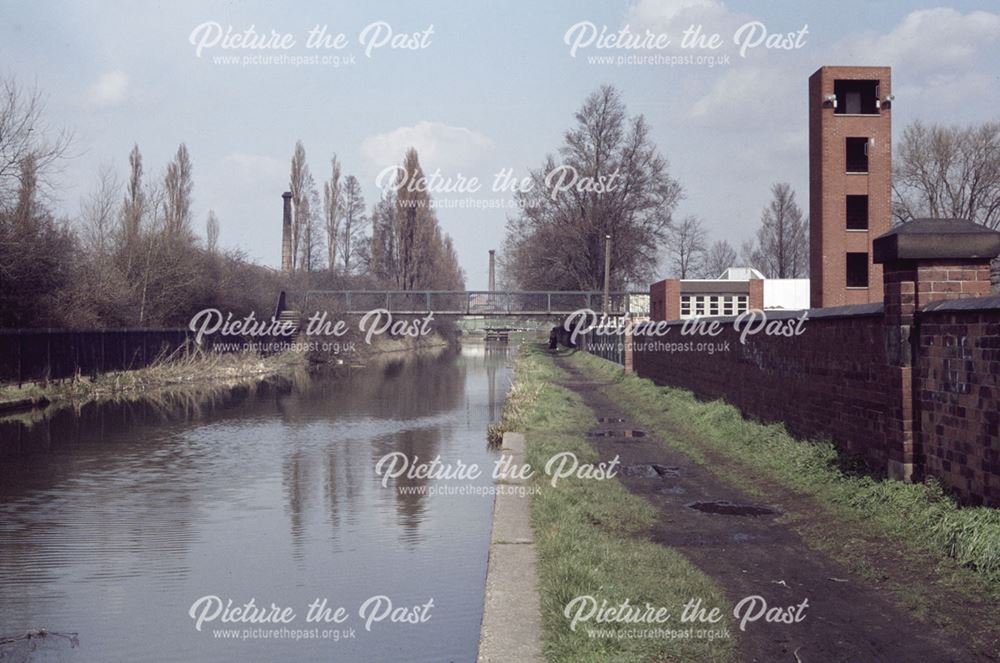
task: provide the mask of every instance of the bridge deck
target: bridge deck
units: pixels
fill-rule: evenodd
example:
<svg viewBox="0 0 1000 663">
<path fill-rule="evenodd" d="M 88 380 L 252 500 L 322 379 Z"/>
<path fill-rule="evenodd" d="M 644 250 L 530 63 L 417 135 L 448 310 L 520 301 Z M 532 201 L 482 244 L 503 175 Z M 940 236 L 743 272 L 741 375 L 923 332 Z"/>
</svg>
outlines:
<svg viewBox="0 0 1000 663">
<path fill-rule="evenodd" d="M 303 312 L 325 308 L 351 315 L 360 315 L 376 309 L 383 309 L 398 315 L 425 315 L 429 313 L 445 316 L 507 316 L 532 317 L 566 315 L 582 309 L 588 309 L 600 313 L 603 309 L 603 293 L 583 291 L 376 291 L 369 290 L 332 291 L 311 290 L 304 294 L 302 306 Z M 630 292 L 609 292 L 608 314 L 618 316 L 625 315 L 636 316 L 649 315 L 649 293 Z"/>
</svg>

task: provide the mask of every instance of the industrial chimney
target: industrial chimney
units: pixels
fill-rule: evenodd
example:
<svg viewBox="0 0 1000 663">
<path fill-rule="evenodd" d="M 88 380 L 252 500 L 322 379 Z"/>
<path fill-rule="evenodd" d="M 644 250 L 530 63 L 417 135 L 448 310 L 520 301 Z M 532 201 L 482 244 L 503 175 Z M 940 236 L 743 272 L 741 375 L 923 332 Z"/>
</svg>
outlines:
<svg viewBox="0 0 1000 663">
<path fill-rule="evenodd" d="M 293 268 L 292 259 L 292 238 L 291 234 L 292 214 L 291 203 L 292 195 L 289 191 L 282 194 L 283 202 L 282 248 L 282 271 L 285 273 L 291 273 Z"/>
<path fill-rule="evenodd" d="M 495 291 L 495 250 L 489 250 L 489 282 L 488 289 L 491 293 Z"/>
</svg>

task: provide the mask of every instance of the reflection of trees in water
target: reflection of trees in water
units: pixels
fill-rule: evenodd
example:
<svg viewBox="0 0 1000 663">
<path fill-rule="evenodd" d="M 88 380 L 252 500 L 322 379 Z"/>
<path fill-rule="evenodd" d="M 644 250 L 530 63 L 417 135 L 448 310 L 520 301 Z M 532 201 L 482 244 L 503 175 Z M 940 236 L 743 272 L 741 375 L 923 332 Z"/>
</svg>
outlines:
<svg viewBox="0 0 1000 663">
<path fill-rule="evenodd" d="M 410 363 L 394 363 L 387 368 L 379 382 L 378 398 L 390 408 L 395 405 L 392 416 L 406 420 L 451 411 L 461 406 L 465 393 L 467 369 L 465 365 L 454 361 L 418 361 Z M 429 462 L 439 453 L 443 434 L 442 423 L 423 427 L 405 428 L 398 433 L 378 439 L 372 446 L 372 468 L 383 455 L 395 451 L 401 451 L 412 462 Z M 408 478 L 404 475 L 390 482 L 396 504 L 397 521 L 402 529 L 401 542 L 415 545 L 419 537 L 419 526 L 423 520 L 427 496 L 417 491 L 433 481 L 421 478 Z"/>
<path fill-rule="evenodd" d="M 0 419 L 0 461 L 5 465 L 0 484 L 0 518 L 5 506 L 31 493 L 51 491 L 61 499 L 70 499 L 61 487 L 83 481 L 88 506 L 101 494 L 91 512 L 78 522 L 69 522 L 67 514 L 77 515 L 71 503 L 62 508 L 55 499 L 48 513 L 21 510 L 15 515 L 28 517 L 14 530 L 4 530 L 0 555 L 0 577 L 17 577 L 22 565 L 51 557 L 53 542 L 73 547 L 87 575 L 113 577 L 119 573 L 172 575 L 188 573 L 185 559 L 192 537 L 195 505 L 228 489 L 217 482 L 196 479 L 205 470 L 251 471 L 236 446 L 228 447 L 233 435 L 243 436 L 246 423 L 277 413 L 289 437 L 272 441 L 280 471 L 291 536 L 298 556 L 304 553 L 310 508 L 324 508 L 335 547 L 346 525 L 370 526 L 372 504 L 364 496 L 374 490 L 378 500 L 392 501 L 404 543 L 414 543 L 426 514 L 426 494 L 400 494 L 398 486 L 416 488 L 430 483 L 426 480 L 402 478 L 383 490 L 374 473 L 374 463 L 387 452 L 398 451 L 427 462 L 440 452 L 447 422 L 420 420 L 462 409 L 466 393 L 466 363 L 443 357 L 410 356 L 382 358 L 344 375 L 307 374 L 255 384 L 221 385 L 211 388 L 163 390 L 142 398 L 88 403 Z M 398 430 L 359 430 L 357 440 L 330 439 L 318 422 L 338 421 L 340 412 L 362 421 L 368 415 L 376 427 L 399 420 Z M 40 565 L 31 576 L 36 587 L 57 581 L 58 568 Z M 235 433 L 227 427 L 199 429 L 199 437 L 190 442 L 184 433 L 205 423 L 231 423 L 237 427 Z M 485 358 L 491 385 L 491 407 L 496 398 L 496 366 Z M 217 448 L 219 456 L 205 457 Z"/>
<path fill-rule="evenodd" d="M 293 548 L 293 555 L 298 559 L 302 559 L 304 555 L 303 547 L 305 531 L 304 519 L 310 500 L 309 492 L 311 483 L 311 477 L 310 462 L 305 451 L 301 449 L 295 449 L 286 455 L 283 462 L 283 484 L 290 524 L 290 531 Z"/>
<path fill-rule="evenodd" d="M 281 412 L 290 424 L 318 418 L 327 419 L 341 412 L 390 419 L 405 419 L 449 411 L 460 404 L 464 392 L 465 366 L 450 360 L 450 354 L 445 357 L 434 355 L 385 355 L 376 357 L 363 367 L 338 372 L 337 379 L 327 379 L 326 371 L 317 373 L 309 388 L 295 390 L 281 399 Z"/>
<path fill-rule="evenodd" d="M 418 527 L 423 518 L 425 495 L 399 493 L 397 486 L 422 486 L 428 481 L 401 478 L 383 489 L 374 472 L 375 463 L 385 454 L 396 451 L 428 461 L 438 454 L 443 431 L 440 423 L 417 420 L 452 411 L 462 406 L 466 381 L 466 367 L 452 360 L 450 352 L 448 356 L 413 354 L 375 357 L 366 367 L 354 369 L 339 379 L 326 380 L 321 373 L 308 389 L 295 390 L 276 399 L 282 420 L 294 429 L 319 420 L 336 421 L 338 413 L 348 413 L 354 420 L 369 415 L 375 422 L 400 420 L 399 430 L 387 433 L 360 429 L 356 439 L 314 440 L 312 447 L 319 457 L 293 450 L 284 461 L 284 480 L 288 512 L 291 516 L 293 541 L 302 534 L 303 510 L 308 507 L 309 463 L 322 467 L 324 499 L 332 531 L 331 536 L 336 541 L 345 516 L 350 521 L 370 516 L 369 507 L 361 501 L 361 492 L 367 484 L 379 491 L 391 490 L 405 541 L 416 541 Z"/>
</svg>

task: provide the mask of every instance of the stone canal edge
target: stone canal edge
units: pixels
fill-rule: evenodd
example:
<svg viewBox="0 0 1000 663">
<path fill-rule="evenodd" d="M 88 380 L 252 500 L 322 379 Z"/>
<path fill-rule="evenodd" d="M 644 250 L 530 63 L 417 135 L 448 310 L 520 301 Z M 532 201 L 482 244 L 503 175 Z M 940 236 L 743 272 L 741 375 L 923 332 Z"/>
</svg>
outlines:
<svg viewBox="0 0 1000 663">
<path fill-rule="evenodd" d="M 478 662 L 485 663 L 507 661 L 542 662 L 540 598 L 537 573 L 536 550 L 530 519 L 531 494 L 526 491 L 527 480 L 510 478 L 498 480 L 498 486 L 523 487 L 523 491 L 498 490 L 495 499 L 486 578 L 483 616 L 480 636 Z M 501 450 L 502 455 L 511 457 L 512 463 L 517 466 L 525 465 L 526 443 L 523 433 L 504 432 Z"/>
</svg>

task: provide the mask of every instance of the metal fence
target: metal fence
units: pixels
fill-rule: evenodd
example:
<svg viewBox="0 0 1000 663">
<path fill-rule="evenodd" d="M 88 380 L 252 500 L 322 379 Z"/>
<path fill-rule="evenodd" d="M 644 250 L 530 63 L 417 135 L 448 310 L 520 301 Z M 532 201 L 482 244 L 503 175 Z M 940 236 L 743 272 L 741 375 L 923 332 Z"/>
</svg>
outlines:
<svg viewBox="0 0 1000 663">
<path fill-rule="evenodd" d="M 172 355 L 182 354 L 194 347 L 195 333 L 185 329 L 116 329 L 85 331 L 39 329 L 35 330 L 0 330 L 0 382 L 24 382 L 70 378 L 77 375 L 95 376 L 102 373 L 143 368 Z M 203 339 L 203 348 L 215 347 L 210 336 Z M 230 335 L 225 341 L 230 342 L 244 340 Z"/>
</svg>

